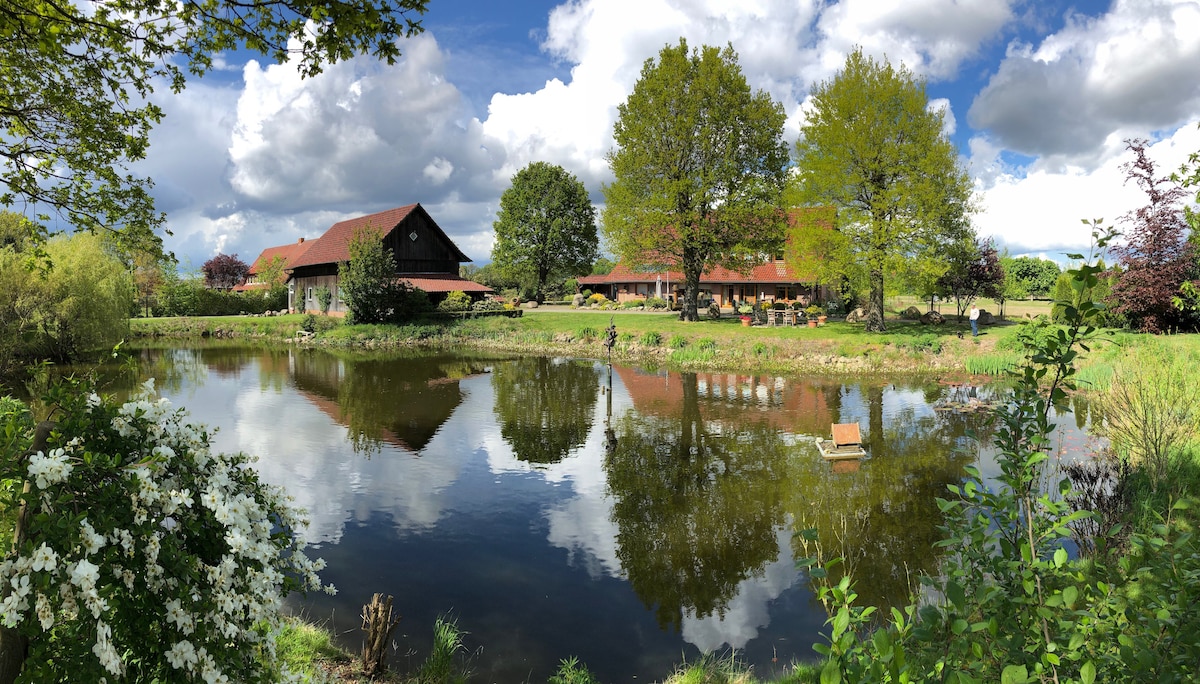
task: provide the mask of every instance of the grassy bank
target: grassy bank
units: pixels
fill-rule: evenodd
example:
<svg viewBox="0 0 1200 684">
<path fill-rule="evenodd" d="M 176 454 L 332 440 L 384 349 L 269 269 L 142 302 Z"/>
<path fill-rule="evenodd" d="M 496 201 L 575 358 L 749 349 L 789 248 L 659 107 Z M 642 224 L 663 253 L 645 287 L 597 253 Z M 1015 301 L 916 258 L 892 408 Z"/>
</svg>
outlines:
<svg viewBox="0 0 1200 684">
<path fill-rule="evenodd" d="M 982 328 L 980 337 L 971 338 L 968 323 L 953 320 L 937 327 L 889 316 L 885 333 L 866 333 L 862 325 L 833 321 L 819 328 L 762 326 L 744 327 L 736 317 L 690 322 L 680 321 L 675 313 L 617 312 L 546 307 L 526 311 L 524 317 L 463 320 L 428 319 L 405 325 L 344 325 L 340 319 L 299 314 L 277 317 L 234 317 L 134 319 L 131 325 L 135 337 L 212 338 L 283 341 L 299 344 L 345 348 L 460 347 L 499 351 L 603 358 L 607 352 L 603 344 L 606 327 L 615 324 L 618 336 L 611 356 L 621 363 L 692 370 L 809 374 L 929 373 L 939 375 L 999 375 L 1021 360 L 1016 334 L 1019 327 L 1013 319 Z M 1145 336 L 1116 332 L 1094 349 L 1081 368 L 1081 381 L 1105 386 L 1115 364 L 1129 347 L 1141 344 Z M 1171 343 L 1193 345 L 1192 336 L 1181 336 Z M 1045 302 L 1026 303 L 1032 314 Z M 301 338 L 296 334 L 305 327 L 314 334 Z"/>
<path fill-rule="evenodd" d="M 293 618 L 286 621 L 284 629 L 278 638 L 279 661 L 291 672 L 301 675 L 316 683 L 343 684 L 364 684 L 371 681 L 381 681 L 399 684 L 454 684 L 465 681 L 470 676 L 470 660 L 463 652 L 460 630 L 451 623 L 439 623 L 435 628 L 435 648 L 414 673 L 405 674 L 390 672 L 380 679 L 371 680 L 365 676 L 358 658 L 335 644 L 330 633 L 321 626 Z M 732 655 L 719 656 L 709 655 L 690 663 L 684 662 L 661 684 L 766 684 Z M 602 684 L 576 658 L 565 658 L 546 684 Z M 819 666 L 811 664 L 797 664 L 783 678 L 770 680 L 770 684 L 814 684 L 820 681 Z"/>
</svg>

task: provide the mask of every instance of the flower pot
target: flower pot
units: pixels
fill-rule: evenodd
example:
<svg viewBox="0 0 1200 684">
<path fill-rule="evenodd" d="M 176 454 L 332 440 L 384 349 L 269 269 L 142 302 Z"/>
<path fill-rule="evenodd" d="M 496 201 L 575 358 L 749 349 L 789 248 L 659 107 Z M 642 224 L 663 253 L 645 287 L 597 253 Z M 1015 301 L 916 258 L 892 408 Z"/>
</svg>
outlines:
<svg viewBox="0 0 1200 684">
<path fill-rule="evenodd" d="M 818 322 L 819 321 L 811 319 L 807 321 L 808 327 L 812 328 L 816 328 L 818 326 Z"/>
<path fill-rule="evenodd" d="M 740 318 L 743 327 L 748 327 L 751 325 L 752 319 L 744 316 Z"/>
<path fill-rule="evenodd" d="M 822 315 L 818 316 L 817 321 L 819 325 L 823 325 L 825 324 L 827 320 L 827 316 L 825 315 Z"/>
</svg>

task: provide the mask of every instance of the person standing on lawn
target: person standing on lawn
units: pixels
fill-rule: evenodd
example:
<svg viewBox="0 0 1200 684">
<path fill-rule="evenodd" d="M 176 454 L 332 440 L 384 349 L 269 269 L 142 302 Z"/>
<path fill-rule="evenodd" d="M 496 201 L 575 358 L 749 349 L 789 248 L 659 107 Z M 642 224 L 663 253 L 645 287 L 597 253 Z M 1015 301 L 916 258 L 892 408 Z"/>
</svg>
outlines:
<svg viewBox="0 0 1200 684">
<path fill-rule="evenodd" d="M 969 317 L 972 334 L 973 337 L 978 336 L 978 320 L 980 315 L 980 311 L 977 305 L 973 304 L 970 310 Z"/>
</svg>

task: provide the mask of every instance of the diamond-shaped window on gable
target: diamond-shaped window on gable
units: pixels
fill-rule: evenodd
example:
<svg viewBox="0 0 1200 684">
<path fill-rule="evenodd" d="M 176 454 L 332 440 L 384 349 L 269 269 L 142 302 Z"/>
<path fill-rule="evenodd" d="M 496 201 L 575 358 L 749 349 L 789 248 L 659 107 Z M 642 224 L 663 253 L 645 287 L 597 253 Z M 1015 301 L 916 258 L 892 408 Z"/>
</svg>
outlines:
<svg viewBox="0 0 1200 684">
<path fill-rule="evenodd" d="M 413 231 L 409 233 L 408 238 L 409 237 L 411 241 L 416 241 L 418 237 L 418 233 L 414 230 Z"/>
</svg>

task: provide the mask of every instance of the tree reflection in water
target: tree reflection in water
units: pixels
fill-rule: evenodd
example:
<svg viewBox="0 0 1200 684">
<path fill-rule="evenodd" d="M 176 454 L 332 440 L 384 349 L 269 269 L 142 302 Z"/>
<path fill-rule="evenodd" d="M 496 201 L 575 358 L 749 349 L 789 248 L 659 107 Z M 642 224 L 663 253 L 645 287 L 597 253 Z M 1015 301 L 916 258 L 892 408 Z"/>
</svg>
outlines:
<svg viewBox="0 0 1200 684">
<path fill-rule="evenodd" d="M 615 420 L 616 447 L 605 459 L 608 486 L 614 500 L 612 516 L 618 528 L 618 557 L 631 585 L 646 606 L 653 607 L 660 627 L 678 629 L 685 614 L 701 617 L 722 612 L 744 579 L 758 573 L 779 554 L 774 530 L 784 521 L 780 502 L 786 478 L 787 453 L 776 433 L 766 421 L 729 425 L 707 424 L 700 411 L 696 374 L 684 373 L 682 377 L 682 402 L 676 415 L 646 414 L 631 411 Z"/>
<path fill-rule="evenodd" d="M 840 557 L 844 561 L 832 569 L 829 577 L 835 584 L 846 571 L 853 575 L 862 605 L 897 606 L 906 604 L 920 574 L 934 572 L 939 555 L 934 545 L 941 537 L 938 528 L 943 519 L 934 498 L 947 496 L 947 486 L 961 481 L 966 466 L 974 462 L 978 454 L 978 442 L 968 434 L 987 440 L 989 416 L 979 413 L 942 413 L 918 412 L 916 404 L 905 405 L 884 417 L 885 384 L 862 385 L 867 421 L 864 438 L 869 457 L 853 472 L 838 472 L 819 459 L 796 460 L 786 505 L 797 530 L 816 529 L 817 542 L 806 542 L 796 535 L 793 547 L 797 558 L 816 555 L 824 562 Z"/>
<path fill-rule="evenodd" d="M 503 438 L 512 448 L 518 459 L 537 464 L 552 464 L 561 461 L 570 451 L 583 445 L 591 429 L 597 397 L 599 375 L 592 362 L 538 357 L 528 357 L 497 365 L 493 370 L 492 381 L 495 398 L 495 412 Z"/>
<path fill-rule="evenodd" d="M 411 355 L 396 353 L 368 356 L 357 354 L 336 355 L 325 351 L 303 350 L 294 356 L 294 380 L 297 388 L 324 413 L 348 428 L 350 441 L 355 452 L 368 455 L 379 452 L 384 444 L 412 453 L 420 453 L 464 399 L 459 380 L 485 371 L 487 361 L 463 356 Z"/>
</svg>

